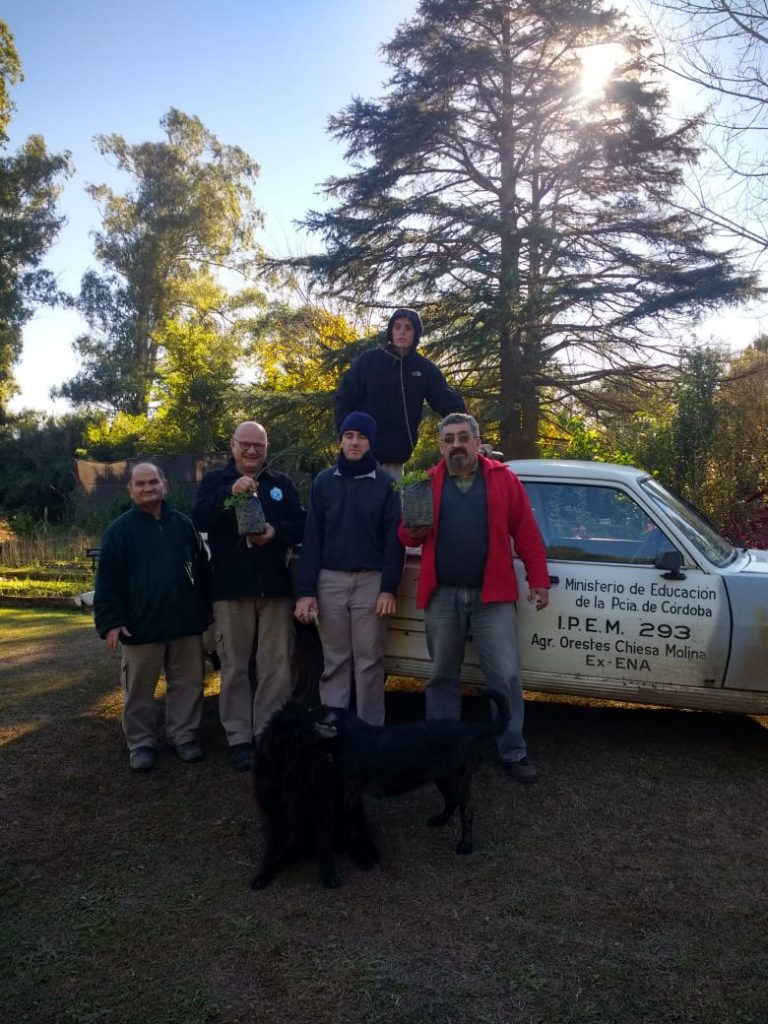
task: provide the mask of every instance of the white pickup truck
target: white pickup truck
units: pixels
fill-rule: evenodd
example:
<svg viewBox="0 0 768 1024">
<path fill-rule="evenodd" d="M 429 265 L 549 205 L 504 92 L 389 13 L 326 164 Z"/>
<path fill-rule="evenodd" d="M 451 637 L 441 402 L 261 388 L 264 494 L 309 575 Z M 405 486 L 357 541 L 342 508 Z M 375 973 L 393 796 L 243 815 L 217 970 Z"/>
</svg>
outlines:
<svg viewBox="0 0 768 1024">
<path fill-rule="evenodd" d="M 696 513 L 645 472 L 629 467 L 595 462 L 524 460 L 507 463 L 526 487 L 547 548 L 552 587 L 549 606 L 539 613 L 526 601 L 519 602 L 518 633 L 524 687 L 534 690 L 699 709 L 768 714 L 768 551 L 736 549 Z M 395 617 L 390 621 L 386 657 L 389 674 L 428 678 L 430 673 L 422 614 L 414 605 L 419 554 L 409 553 Z M 478 682 L 482 680 L 472 641 L 467 646 L 463 679 Z M 516 559 L 521 594 L 528 594 L 522 564 Z"/>
</svg>

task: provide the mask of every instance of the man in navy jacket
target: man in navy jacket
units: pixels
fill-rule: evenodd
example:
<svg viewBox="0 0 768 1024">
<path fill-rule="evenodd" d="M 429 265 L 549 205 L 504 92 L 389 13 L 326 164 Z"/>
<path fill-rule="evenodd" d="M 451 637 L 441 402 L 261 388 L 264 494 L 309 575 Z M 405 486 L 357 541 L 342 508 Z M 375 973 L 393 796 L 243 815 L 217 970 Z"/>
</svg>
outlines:
<svg viewBox="0 0 768 1024">
<path fill-rule="evenodd" d="M 221 663 L 220 716 L 230 748 L 230 760 L 237 770 L 248 770 L 253 762 L 254 738 L 266 725 L 271 715 L 290 699 L 292 686 L 291 665 L 294 643 L 292 579 L 287 564 L 288 550 L 301 541 L 305 516 L 296 488 L 288 476 L 268 467 L 268 440 L 266 431 L 260 423 L 248 421 L 238 425 L 231 442 L 232 456 L 224 468 L 208 471 L 201 481 L 192 519 L 199 530 L 207 533 L 213 566 L 212 594 L 217 650 Z M 240 536 L 230 498 L 255 491 L 262 502 L 267 525 L 265 533 Z M 258 631 L 256 660 L 257 688 L 252 697 L 249 666 Z"/>
<path fill-rule="evenodd" d="M 387 617 L 396 611 L 396 594 L 403 570 L 404 550 L 397 536 L 401 504 L 392 487 L 393 477 L 376 465 L 370 450 L 376 439 L 376 422 L 367 413 L 351 412 L 341 424 L 338 464 L 320 473 L 313 482 L 299 568 L 299 596 L 294 613 L 301 622 L 317 620 L 324 654 L 324 670 L 320 684 L 321 701 L 329 706 L 349 708 L 353 675 L 357 715 L 374 726 L 384 724 L 384 649 Z"/>
<path fill-rule="evenodd" d="M 422 334 L 422 322 L 417 312 L 408 308 L 397 308 L 387 324 L 385 347 L 364 351 L 344 374 L 334 397 L 334 412 L 337 431 L 350 411 L 367 412 L 376 421 L 377 433 L 372 449 L 375 460 L 398 479 L 402 474 L 402 466 L 410 457 L 418 439 L 418 432 L 425 400 L 440 416 L 466 411 L 465 403 L 459 393 L 448 386 L 443 375 L 436 365 L 416 351 Z"/>
</svg>

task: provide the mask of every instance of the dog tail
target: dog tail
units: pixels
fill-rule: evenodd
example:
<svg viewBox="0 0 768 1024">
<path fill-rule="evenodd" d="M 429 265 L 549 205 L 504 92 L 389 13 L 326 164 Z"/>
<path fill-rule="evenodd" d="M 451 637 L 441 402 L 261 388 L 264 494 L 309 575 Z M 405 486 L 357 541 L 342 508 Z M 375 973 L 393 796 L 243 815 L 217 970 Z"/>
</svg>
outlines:
<svg viewBox="0 0 768 1024">
<path fill-rule="evenodd" d="M 484 687 L 480 692 L 488 697 L 496 712 L 487 735 L 497 736 L 504 732 L 508 724 L 510 713 L 509 703 L 505 694 L 498 690 L 488 687 Z"/>
</svg>

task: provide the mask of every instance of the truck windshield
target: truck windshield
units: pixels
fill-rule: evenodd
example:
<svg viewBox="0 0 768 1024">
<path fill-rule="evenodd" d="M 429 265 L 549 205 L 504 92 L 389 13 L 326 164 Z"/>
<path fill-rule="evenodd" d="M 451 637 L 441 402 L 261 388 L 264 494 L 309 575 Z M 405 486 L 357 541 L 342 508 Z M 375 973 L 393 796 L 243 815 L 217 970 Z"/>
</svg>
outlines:
<svg viewBox="0 0 768 1024">
<path fill-rule="evenodd" d="M 650 495 L 654 503 L 662 507 L 683 535 L 712 563 L 719 567 L 727 566 L 738 557 L 738 550 L 724 538 L 705 520 L 690 507 L 667 491 L 654 478 L 646 478 L 640 484 Z"/>
</svg>

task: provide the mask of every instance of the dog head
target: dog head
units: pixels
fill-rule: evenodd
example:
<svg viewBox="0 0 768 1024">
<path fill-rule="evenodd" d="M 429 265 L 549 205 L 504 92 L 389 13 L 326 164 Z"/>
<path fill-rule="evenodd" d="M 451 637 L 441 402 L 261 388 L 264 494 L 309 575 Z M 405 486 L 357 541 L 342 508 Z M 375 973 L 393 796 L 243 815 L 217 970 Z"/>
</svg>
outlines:
<svg viewBox="0 0 768 1024">
<path fill-rule="evenodd" d="M 335 722 L 324 719 L 314 723 L 314 729 L 317 736 L 322 740 L 332 740 L 337 738 L 338 732 Z"/>
</svg>

